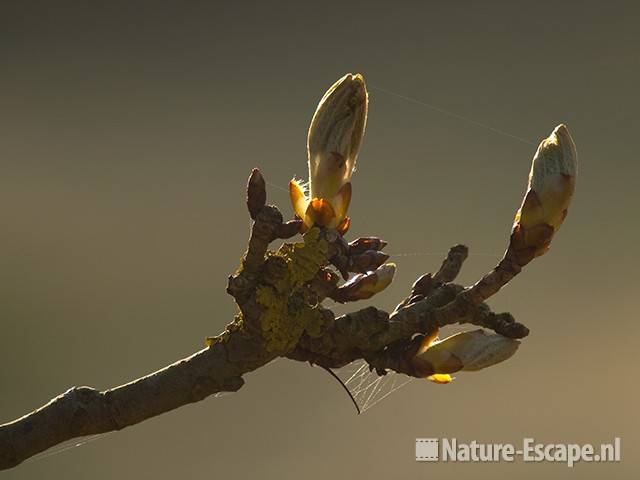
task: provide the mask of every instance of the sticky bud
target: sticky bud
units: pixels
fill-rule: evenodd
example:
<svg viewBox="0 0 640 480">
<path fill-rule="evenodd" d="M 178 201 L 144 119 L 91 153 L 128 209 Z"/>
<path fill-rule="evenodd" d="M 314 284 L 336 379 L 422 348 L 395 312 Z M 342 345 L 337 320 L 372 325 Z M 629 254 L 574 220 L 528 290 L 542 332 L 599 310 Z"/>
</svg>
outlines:
<svg viewBox="0 0 640 480">
<path fill-rule="evenodd" d="M 533 160 L 529 178 L 528 188 L 522 204 L 515 217 L 510 244 L 521 256 L 524 263 L 545 253 L 549 248 L 552 237 L 558 230 L 566 217 L 569 205 L 574 191 L 577 171 L 577 155 L 575 145 L 566 127 L 562 124 L 555 128 L 551 135 L 540 143 Z"/>
<path fill-rule="evenodd" d="M 481 329 L 455 334 L 440 341 L 435 340 L 433 335 L 425 338 L 419 350 L 413 358 L 412 363 L 419 375 L 440 383 L 447 383 L 445 375 L 460 371 L 477 371 L 507 360 L 515 353 L 519 346 L 520 342 L 494 333 L 488 333 Z M 435 375 L 440 375 L 434 378 L 428 378 Z"/>
<path fill-rule="evenodd" d="M 254 168 L 252 171 L 247 184 L 247 205 L 251 218 L 255 219 L 260 211 L 266 205 L 266 187 L 264 178 L 258 169 Z"/>
<path fill-rule="evenodd" d="M 309 176 L 309 190 L 307 194 L 300 183 L 295 180 L 290 181 L 290 196 L 296 215 L 303 220 L 306 229 L 316 225 L 337 229 L 341 233 L 345 233 L 349 226 L 349 221 L 346 216 L 351 197 L 351 180 L 366 125 L 368 102 L 368 96 L 363 76 L 359 74 L 347 74 L 332 85 L 320 101 L 311 122 L 307 141 Z"/>
<path fill-rule="evenodd" d="M 287 239 L 292 237 L 301 231 L 302 221 L 297 219 L 280 224 L 276 229 L 275 235 L 281 239 Z"/>
<path fill-rule="evenodd" d="M 416 280 L 412 286 L 412 295 L 421 295 L 425 296 L 429 294 L 433 287 L 434 283 L 431 272 L 423 275 Z"/>
<path fill-rule="evenodd" d="M 333 297 L 336 301 L 344 303 L 345 302 L 361 300 L 367 299 L 382 291 L 391 284 L 396 270 L 396 265 L 392 263 L 388 263 L 379 267 L 374 271 L 356 275 L 343 285 L 337 289 L 336 293 Z"/>
<path fill-rule="evenodd" d="M 369 250 L 359 254 L 353 255 L 350 259 L 351 266 L 350 271 L 355 272 L 365 272 L 376 269 L 389 259 L 390 255 L 376 250 Z"/>
<path fill-rule="evenodd" d="M 387 244 L 387 242 L 379 238 L 375 237 L 361 237 L 353 241 L 348 244 L 348 251 L 350 255 L 353 255 L 366 252 L 368 250 L 382 250 Z"/>
</svg>

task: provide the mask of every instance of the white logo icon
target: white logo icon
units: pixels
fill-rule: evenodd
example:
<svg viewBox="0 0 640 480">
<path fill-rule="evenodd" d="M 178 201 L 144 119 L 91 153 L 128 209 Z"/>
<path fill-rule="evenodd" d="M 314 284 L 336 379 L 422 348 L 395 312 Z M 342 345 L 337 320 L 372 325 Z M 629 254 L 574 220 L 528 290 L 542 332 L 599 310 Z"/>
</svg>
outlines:
<svg viewBox="0 0 640 480">
<path fill-rule="evenodd" d="M 438 461 L 439 444 L 439 440 L 435 438 L 417 438 L 415 451 L 416 461 Z"/>
</svg>

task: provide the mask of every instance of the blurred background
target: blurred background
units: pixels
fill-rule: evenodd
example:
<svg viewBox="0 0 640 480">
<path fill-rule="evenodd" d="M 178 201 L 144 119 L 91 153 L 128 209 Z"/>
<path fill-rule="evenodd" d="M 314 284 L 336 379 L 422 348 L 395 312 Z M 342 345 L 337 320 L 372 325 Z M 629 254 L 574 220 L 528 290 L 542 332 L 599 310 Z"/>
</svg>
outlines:
<svg viewBox="0 0 640 480">
<path fill-rule="evenodd" d="M 306 178 L 306 133 L 312 113 L 325 90 L 345 72 L 363 72 L 370 88 L 369 123 L 354 182 L 351 238 L 372 234 L 385 238 L 399 268 L 395 283 L 373 303 L 391 310 L 420 273 L 436 270 L 450 245 L 466 243 L 471 253 L 459 280 L 471 284 L 494 265 L 506 245 L 514 213 L 521 202 L 535 146 L 474 124 L 479 122 L 536 143 L 565 121 L 577 142 L 580 163 L 575 199 L 550 252 L 533 263 L 490 302 L 496 311 L 509 310 L 532 331 L 512 360 L 480 373 L 461 374 L 450 386 L 414 381 L 359 417 L 341 389 L 323 370 L 281 359 L 245 377 L 246 385 L 236 394 L 208 399 L 62 453 L 34 459 L 2 475 L 6 479 L 216 478 L 491 478 L 507 474 L 521 478 L 633 478 L 640 466 L 637 375 L 639 234 L 637 153 L 640 68 L 637 2 L 105 2 L 1 2 L 0 9 L 0 423 L 19 417 L 75 384 L 109 388 L 155 370 L 201 348 L 204 337 L 221 331 L 237 309 L 224 289 L 245 248 L 249 223 L 244 204 L 244 185 L 251 168 L 259 165 L 269 183 L 268 198 L 292 215 L 285 188 L 292 175 Z M 622 462 L 615 464 L 492 463 L 488 464 L 415 463 L 415 437 L 456 437 L 462 442 L 518 443 L 526 436 L 541 442 L 608 443 L 622 437 Z M 403 95 L 451 111 L 466 121 L 398 97 Z"/>
</svg>

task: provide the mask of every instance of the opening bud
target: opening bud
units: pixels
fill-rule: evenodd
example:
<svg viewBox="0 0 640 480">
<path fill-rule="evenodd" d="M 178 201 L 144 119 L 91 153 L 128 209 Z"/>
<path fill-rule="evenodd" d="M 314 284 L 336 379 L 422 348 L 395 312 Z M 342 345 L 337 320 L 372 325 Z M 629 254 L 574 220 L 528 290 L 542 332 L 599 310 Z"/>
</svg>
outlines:
<svg viewBox="0 0 640 480">
<path fill-rule="evenodd" d="M 460 371 L 477 371 L 507 360 L 515 353 L 521 343 L 517 340 L 511 339 L 495 333 L 488 333 L 481 329 L 458 333 L 441 340 L 436 340 L 437 331 L 424 339 L 420 348 L 411 361 L 419 374 L 437 383 L 447 383 L 452 380 L 449 374 Z"/>
<path fill-rule="evenodd" d="M 368 102 L 368 95 L 363 76 L 359 74 L 347 74 L 332 85 L 322 98 L 311 121 L 307 139 L 309 178 L 309 191 L 305 192 L 301 184 L 295 180 L 290 181 L 290 196 L 296 215 L 303 220 L 306 228 L 310 228 L 314 225 L 335 228 L 342 234 L 346 233 L 350 222 L 346 215 L 351 198 L 351 179 L 366 126 Z"/>
<path fill-rule="evenodd" d="M 552 237 L 558 230 L 566 217 L 575 186 L 577 170 L 577 155 L 575 145 L 566 126 L 561 124 L 555 128 L 551 135 L 540 143 L 533 160 L 529 178 L 528 188 L 522 204 L 515 217 L 511 238 L 512 247 L 519 251 L 527 261 L 546 252 L 549 248 Z"/>
</svg>

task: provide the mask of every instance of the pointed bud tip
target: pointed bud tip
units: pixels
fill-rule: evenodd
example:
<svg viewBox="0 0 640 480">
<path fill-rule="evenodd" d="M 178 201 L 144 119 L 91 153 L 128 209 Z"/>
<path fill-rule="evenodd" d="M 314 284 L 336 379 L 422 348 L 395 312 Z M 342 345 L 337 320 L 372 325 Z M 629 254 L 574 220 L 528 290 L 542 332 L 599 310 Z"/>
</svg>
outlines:
<svg viewBox="0 0 640 480">
<path fill-rule="evenodd" d="M 559 124 L 546 139 L 542 141 L 535 156 L 553 155 L 553 151 L 557 149 L 557 155 L 553 157 L 553 161 L 557 166 L 559 173 L 570 176 L 575 177 L 577 170 L 577 152 L 575 144 L 566 124 Z"/>
<path fill-rule="evenodd" d="M 564 123 L 560 123 L 562 124 L 557 125 L 553 131 L 553 133 L 558 134 L 563 134 L 561 135 L 568 134 L 568 130 L 565 124 Z"/>
<path fill-rule="evenodd" d="M 358 73 L 357 74 L 349 73 L 340 78 L 327 90 L 322 99 L 319 106 L 331 100 L 334 101 L 342 101 L 350 98 L 362 100 L 366 100 L 367 96 L 367 89 L 363 74 Z"/>
<path fill-rule="evenodd" d="M 575 144 L 565 124 L 559 124 L 546 139 L 542 140 L 534 156 L 529 177 L 528 188 L 521 206 L 516 215 L 512 232 L 511 245 L 518 253 L 521 265 L 528 263 L 531 259 L 544 254 L 549 250 L 551 240 L 566 218 L 575 187 L 577 170 L 577 156 Z"/>
<path fill-rule="evenodd" d="M 352 84 L 353 86 L 366 88 L 366 83 L 363 74 L 359 73 L 347 73 L 336 82 L 337 85 L 343 85 Z"/>
<path fill-rule="evenodd" d="M 253 168 L 249 177 L 248 182 L 249 184 L 253 184 L 260 185 L 265 184 L 265 181 L 263 176 L 258 168 Z"/>
<path fill-rule="evenodd" d="M 395 274 L 397 267 L 398 266 L 394 263 L 392 261 L 381 266 L 378 270 L 383 269 L 387 272 L 391 274 Z"/>
<path fill-rule="evenodd" d="M 393 263 L 388 263 L 379 267 L 375 270 L 375 274 L 377 278 L 376 287 L 376 291 L 379 292 L 385 289 L 392 283 L 396 270 L 396 265 Z"/>
<path fill-rule="evenodd" d="M 261 173 L 258 168 L 253 168 L 247 183 L 247 205 L 251 218 L 255 219 L 259 212 L 266 204 L 266 183 Z"/>
</svg>

